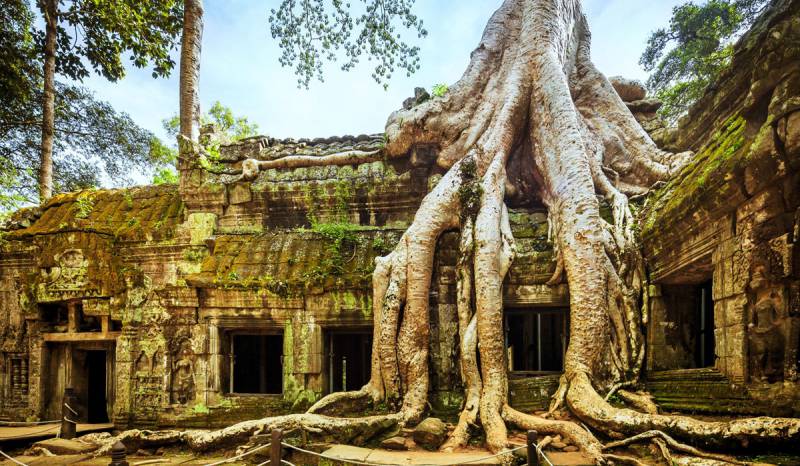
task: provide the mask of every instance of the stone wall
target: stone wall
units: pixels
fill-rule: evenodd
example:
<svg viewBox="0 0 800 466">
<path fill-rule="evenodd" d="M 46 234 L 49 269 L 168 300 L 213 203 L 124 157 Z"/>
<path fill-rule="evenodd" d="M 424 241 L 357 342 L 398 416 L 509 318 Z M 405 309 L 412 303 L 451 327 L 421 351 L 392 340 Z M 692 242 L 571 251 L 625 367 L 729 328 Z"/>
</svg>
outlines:
<svg viewBox="0 0 800 466">
<path fill-rule="evenodd" d="M 372 332 L 371 274 L 375 257 L 391 250 L 411 220 L 422 198 L 440 177 L 432 148 L 419 147 L 403 159 L 352 166 L 263 172 L 252 182 L 234 182 L 232 178 L 182 166 L 182 185 L 82 192 L 57 196 L 41 208 L 17 212 L 4 233 L 0 259 L 1 327 L 3 331 L 1 369 L 7 383 L 0 399 L 0 417 L 7 419 L 41 419 L 58 409 L 63 389 L 72 385 L 84 400 L 91 396 L 76 373 L 88 371 L 80 351 L 104 349 L 112 362 L 113 382 L 107 388 L 110 418 L 119 426 L 215 426 L 249 418 L 300 411 L 329 390 L 328 336 L 336 332 Z M 451 232 L 440 239 L 431 294 L 431 365 L 433 409 L 445 415 L 459 410 L 462 392 L 456 356 L 455 266 L 458 233 Z M 546 234 L 546 215 L 541 208 L 510 212 L 519 252 L 507 281 L 505 302 L 512 306 L 564 306 L 567 302 L 567 286 L 548 287 L 544 284 L 554 269 L 552 250 Z M 250 395 L 231 392 L 232 341 L 238 334 L 281 335 L 281 393 Z M 244 157 L 268 158 L 287 153 L 320 154 L 354 147 L 368 149 L 381 145 L 381 137 L 347 137 L 313 141 L 254 139 L 221 148 L 220 165 L 236 166 Z M 66 310 L 64 321 L 55 326 L 47 320 L 45 306 Z M 82 321 L 97 318 L 105 322 L 100 330 L 81 331 Z M 543 403 L 552 387 L 522 398 Z M 89 407 L 80 405 L 81 417 Z"/>
<path fill-rule="evenodd" d="M 800 340 L 800 298 L 798 281 L 800 258 L 796 246 L 800 224 L 800 46 L 800 2 L 790 0 L 777 2 L 736 45 L 732 66 L 682 120 L 672 143 L 676 150 L 690 149 L 698 152 L 693 161 L 664 187 L 648 197 L 642 219 L 642 236 L 651 279 L 648 365 L 650 370 L 677 369 L 676 349 L 682 333 L 680 304 L 668 299 L 667 287 L 692 287 L 711 279 L 716 360 L 712 366 L 732 384 L 746 387 L 753 399 L 769 392 L 775 406 L 797 407 L 800 394 L 797 371 Z"/>
</svg>

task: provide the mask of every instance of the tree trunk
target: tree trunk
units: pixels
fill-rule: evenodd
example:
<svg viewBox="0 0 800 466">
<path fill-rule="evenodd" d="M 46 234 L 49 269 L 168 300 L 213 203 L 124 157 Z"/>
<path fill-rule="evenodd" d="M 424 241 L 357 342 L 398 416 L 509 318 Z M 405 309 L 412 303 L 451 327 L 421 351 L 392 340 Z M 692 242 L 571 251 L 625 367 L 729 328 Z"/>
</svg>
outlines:
<svg viewBox="0 0 800 466">
<path fill-rule="evenodd" d="M 52 158 L 54 141 L 55 83 L 55 64 L 58 4 L 58 0 L 45 0 L 43 10 L 46 25 L 44 51 L 45 56 L 43 69 L 44 83 L 42 109 L 42 133 L 39 174 L 39 197 L 42 204 L 48 200 L 53 194 L 53 162 Z"/>
<path fill-rule="evenodd" d="M 179 105 L 180 135 L 194 142 L 198 141 L 200 121 L 199 82 L 202 35 L 203 25 L 203 9 L 202 0 L 185 0 L 180 62 Z"/>
</svg>

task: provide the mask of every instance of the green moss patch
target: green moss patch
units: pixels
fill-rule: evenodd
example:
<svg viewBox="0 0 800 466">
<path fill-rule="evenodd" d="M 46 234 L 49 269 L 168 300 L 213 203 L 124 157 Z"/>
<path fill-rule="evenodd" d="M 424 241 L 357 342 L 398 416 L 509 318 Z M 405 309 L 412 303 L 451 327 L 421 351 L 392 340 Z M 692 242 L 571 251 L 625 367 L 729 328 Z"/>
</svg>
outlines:
<svg viewBox="0 0 800 466">
<path fill-rule="evenodd" d="M 694 159 L 663 187 L 651 195 L 647 206 L 641 219 L 641 231 L 643 238 L 651 237 L 664 228 L 663 222 L 671 223 L 688 215 L 708 196 L 715 196 L 723 199 L 726 192 L 726 184 L 731 174 L 745 166 L 748 160 L 746 156 L 750 143 L 745 137 L 746 119 L 737 115 L 727 120 L 700 152 L 695 155 Z"/>
<path fill-rule="evenodd" d="M 105 190 L 87 190 L 57 195 L 50 199 L 42 208 L 41 217 L 28 227 L 8 233 L 9 239 L 57 233 L 67 231 L 79 231 L 99 233 L 130 241 L 171 238 L 182 219 L 184 207 L 176 185 L 161 185 Z"/>
</svg>

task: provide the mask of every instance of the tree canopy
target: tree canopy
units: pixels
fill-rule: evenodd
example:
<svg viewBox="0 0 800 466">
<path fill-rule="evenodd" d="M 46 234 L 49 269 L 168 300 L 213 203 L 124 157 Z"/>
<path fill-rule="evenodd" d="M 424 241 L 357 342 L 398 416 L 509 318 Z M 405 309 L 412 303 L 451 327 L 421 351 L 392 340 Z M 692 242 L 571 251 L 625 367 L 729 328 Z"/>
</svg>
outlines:
<svg viewBox="0 0 800 466">
<path fill-rule="evenodd" d="M 89 0 L 63 0 L 55 2 L 60 6 L 58 13 L 56 73 L 72 79 L 81 80 L 89 76 L 91 70 L 114 82 L 125 75 L 122 53 L 129 54 L 131 63 L 140 69 L 152 64 L 154 77 L 164 77 L 169 75 L 175 64 L 169 52 L 176 48 L 182 25 L 182 0 L 116 0 L 112 2 L 101 2 Z M 43 34 L 37 33 L 36 37 L 41 49 Z"/>
<path fill-rule="evenodd" d="M 349 70 L 359 63 L 363 54 L 370 61 L 377 61 L 371 76 L 385 87 L 397 68 L 409 75 L 419 69 L 419 47 L 404 42 L 397 28 L 401 27 L 416 31 L 418 38 L 428 35 L 421 19 L 411 11 L 415 0 L 363 0 L 363 10 L 357 11 L 350 3 L 339 0 L 312 0 L 300 2 L 296 0 L 282 0 L 278 8 L 271 10 L 269 18 L 270 30 L 273 38 L 278 40 L 282 53 L 279 61 L 282 66 L 293 66 L 298 79 L 298 86 L 308 87 L 312 78 L 323 79 L 323 66 L 325 61 L 336 61 L 343 57 L 342 70 Z"/>
<path fill-rule="evenodd" d="M 674 7 L 668 27 L 659 29 L 651 34 L 645 50 L 640 59 L 640 64 L 651 74 L 647 82 L 648 86 L 664 104 L 660 111 L 663 116 L 674 123 L 716 78 L 722 69 L 729 65 L 733 47 L 733 39 L 749 27 L 768 2 L 767 0 L 709 0 L 701 5 L 690 2 Z"/>
<path fill-rule="evenodd" d="M 96 99 L 92 92 L 79 85 L 56 81 L 54 139 L 54 183 L 56 191 L 66 191 L 104 184 L 119 186 L 133 182 L 131 174 L 161 167 L 170 162 L 170 155 L 162 143 L 150 132 L 137 125 L 127 114 L 115 110 L 109 103 Z M 37 189 L 36 169 L 39 165 L 42 117 L 42 31 L 35 26 L 33 11 L 25 0 L 0 0 L 0 194 L 0 210 L 11 209 L 25 202 L 35 202 Z M 118 78 L 124 75 L 118 48 L 125 41 L 107 29 L 103 38 L 98 24 L 121 28 L 120 37 L 126 35 L 125 28 L 136 26 L 149 31 L 143 36 L 163 38 L 164 31 L 150 31 L 155 9 L 146 2 L 142 5 L 143 15 L 132 9 L 133 2 L 115 2 L 100 12 L 92 2 L 72 2 L 67 5 L 64 23 L 75 28 L 59 28 L 59 53 L 56 61 L 68 79 L 79 79 L 88 75 L 87 63 L 107 77 Z M 134 57 L 155 56 L 155 73 L 166 73 L 171 66 L 165 43 L 159 48 L 153 45 L 153 38 L 133 46 L 141 50 Z M 78 31 L 83 40 L 76 40 L 72 35 Z M 113 54 L 102 48 L 118 50 Z M 162 11 L 162 23 L 166 13 Z"/>
<path fill-rule="evenodd" d="M 58 83 L 56 99 L 54 161 L 54 186 L 57 193 L 101 185 L 122 186 L 134 182 L 133 173 L 141 173 L 171 164 L 171 156 L 153 133 L 138 126 L 126 113 L 116 111 L 109 103 L 96 99 L 92 92 L 83 87 Z M 41 130 L 40 90 L 35 89 L 32 97 L 22 106 L 19 101 L 0 99 L 0 114 L 9 108 L 16 108 L 18 121 L 0 115 L 0 190 L 0 209 L 10 209 L 23 202 L 35 202 L 37 189 L 35 169 L 38 165 Z"/>
</svg>

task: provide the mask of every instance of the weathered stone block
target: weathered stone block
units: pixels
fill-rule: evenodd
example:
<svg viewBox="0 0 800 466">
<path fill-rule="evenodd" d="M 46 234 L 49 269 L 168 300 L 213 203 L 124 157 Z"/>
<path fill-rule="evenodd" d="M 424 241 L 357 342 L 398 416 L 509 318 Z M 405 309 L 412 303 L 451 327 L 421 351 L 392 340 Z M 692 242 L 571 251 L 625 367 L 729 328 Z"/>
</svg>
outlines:
<svg viewBox="0 0 800 466">
<path fill-rule="evenodd" d="M 56 455 L 78 455 L 94 451 L 98 448 L 96 445 L 90 444 L 77 440 L 71 440 L 59 438 L 52 439 L 44 440 L 35 443 L 34 446 L 44 448 Z"/>
<path fill-rule="evenodd" d="M 445 440 L 447 432 L 447 428 L 444 422 L 437 418 L 430 417 L 425 419 L 416 426 L 413 432 L 413 438 L 416 444 L 428 450 L 437 450 Z"/>
<path fill-rule="evenodd" d="M 252 191 L 250 187 L 250 183 L 244 183 L 240 182 L 233 185 L 229 190 L 229 204 L 241 204 L 249 202 L 252 200 Z"/>
<path fill-rule="evenodd" d="M 725 300 L 724 311 L 725 326 L 734 326 L 738 328 L 743 327 L 747 317 L 747 298 L 745 294 L 739 294 Z"/>
</svg>

